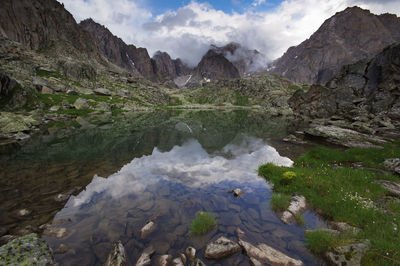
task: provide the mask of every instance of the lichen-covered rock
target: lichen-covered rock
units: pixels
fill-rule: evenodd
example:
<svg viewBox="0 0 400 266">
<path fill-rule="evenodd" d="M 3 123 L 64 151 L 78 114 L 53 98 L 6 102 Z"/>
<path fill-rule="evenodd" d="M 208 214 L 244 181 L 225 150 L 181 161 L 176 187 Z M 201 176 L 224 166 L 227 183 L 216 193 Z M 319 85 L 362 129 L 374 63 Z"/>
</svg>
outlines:
<svg viewBox="0 0 400 266">
<path fill-rule="evenodd" d="M 79 110 L 85 109 L 89 109 L 89 104 L 86 99 L 80 98 L 79 98 L 73 103 L 75 104 L 73 104 L 76 109 Z"/>
<path fill-rule="evenodd" d="M 378 144 L 383 144 L 387 142 L 379 137 L 363 134 L 356 131 L 335 126 L 327 126 L 317 125 L 317 126 L 307 129 L 306 132 L 309 135 L 323 138 L 327 141 L 336 144 L 348 147 L 365 147 L 363 148 L 372 147 L 379 147 Z"/>
<path fill-rule="evenodd" d="M 107 96 L 111 96 L 111 91 L 105 88 L 97 88 L 93 91 L 96 95 Z"/>
<path fill-rule="evenodd" d="M 281 216 L 280 217 L 281 221 L 287 224 L 294 222 L 296 219 L 296 217 L 300 215 L 306 211 L 307 206 L 305 197 L 301 195 L 296 195 L 291 198 L 290 204 L 287 210 L 283 212 Z"/>
<path fill-rule="evenodd" d="M 367 243 L 350 244 L 352 245 L 343 246 L 334 248 L 333 251 L 328 252 L 324 255 L 332 265 L 339 265 L 356 266 L 361 264 L 361 260 L 363 255 L 370 249 L 370 245 L 369 242 L 365 242 Z"/>
<path fill-rule="evenodd" d="M 239 240 L 239 244 L 244 250 L 254 265 L 271 265 L 282 266 L 286 265 L 297 266 L 302 266 L 304 265 L 302 261 L 291 258 L 277 250 L 265 244 L 260 244 L 255 246 L 243 240 Z"/>
<path fill-rule="evenodd" d="M 36 126 L 40 124 L 40 121 L 39 121 L 35 119 L 30 115 L 26 116 L 26 115 L 10 113 L 8 112 L 0 112 L 0 136 L 7 137 L 11 136 L 12 134 L 25 131 L 29 131 L 32 126 Z"/>
<path fill-rule="evenodd" d="M 386 159 L 384 162 L 384 166 L 389 170 L 398 174 L 400 174 L 400 158 L 389 158 L 391 159 Z"/>
<path fill-rule="evenodd" d="M 123 245 L 122 245 L 121 241 L 117 241 L 119 242 L 115 243 L 111 251 L 108 256 L 106 263 L 105 262 L 104 266 L 123 266 L 127 265 L 126 258 L 125 250 Z"/>
<path fill-rule="evenodd" d="M 0 247 L 0 265 L 41 265 L 45 266 L 50 265 L 56 265 L 53 257 L 52 252 L 48 245 L 45 241 L 40 239 L 37 234 L 31 234 L 19 237 Z"/>
<path fill-rule="evenodd" d="M 377 181 L 381 186 L 390 192 L 390 194 L 396 197 L 400 198 L 400 183 L 392 182 L 394 181 L 384 180 L 380 180 L 378 181 Z"/>
<path fill-rule="evenodd" d="M 205 252 L 205 257 L 208 259 L 219 259 L 230 256 L 231 255 L 241 250 L 241 247 L 235 242 L 225 237 L 222 236 L 213 242 L 208 244 L 206 247 Z"/>
</svg>

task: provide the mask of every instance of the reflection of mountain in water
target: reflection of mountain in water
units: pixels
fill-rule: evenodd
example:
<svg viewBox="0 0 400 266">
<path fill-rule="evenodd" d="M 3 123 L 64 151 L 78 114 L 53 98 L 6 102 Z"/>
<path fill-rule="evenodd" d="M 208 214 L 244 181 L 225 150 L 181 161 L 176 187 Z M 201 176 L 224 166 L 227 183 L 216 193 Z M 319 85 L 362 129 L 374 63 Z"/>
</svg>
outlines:
<svg viewBox="0 0 400 266">
<path fill-rule="evenodd" d="M 256 169 L 261 163 L 270 162 L 279 165 L 291 166 L 292 161 L 285 157 L 281 157 L 277 151 L 272 147 L 267 145 L 260 139 L 248 137 L 242 137 L 240 143 L 235 143 L 229 144 L 222 149 L 223 154 L 230 154 L 230 159 L 220 155 L 208 154 L 197 140 L 191 139 L 181 146 L 174 146 L 169 152 L 162 152 L 157 148 L 154 149 L 151 155 L 133 159 L 130 163 L 124 166 L 119 172 L 112 175 L 106 179 L 96 176 L 83 192 L 76 197 L 71 199 L 69 205 L 76 206 L 89 202 L 92 196 L 99 193 L 110 195 L 115 199 L 119 198 L 132 193 L 142 193 L 147 187 L 163 180 L 181 183 L 187 186 L 196 187 L 202 187 L 230 180 L 247 181 L 257 179 Z"/>
</svg>

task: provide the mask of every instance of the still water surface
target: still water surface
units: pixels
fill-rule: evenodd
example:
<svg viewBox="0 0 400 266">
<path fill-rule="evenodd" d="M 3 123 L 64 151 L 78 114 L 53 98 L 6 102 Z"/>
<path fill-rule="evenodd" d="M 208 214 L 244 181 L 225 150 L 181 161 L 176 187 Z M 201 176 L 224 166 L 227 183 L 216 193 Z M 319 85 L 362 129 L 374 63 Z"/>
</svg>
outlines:
<svg viewBox="0 0 400 266">
<path fill-rule="evenodd" d="M 60 265 L 101 265 L 106 259 L 113 242 L 121 240 L 125 247 L 130 264 L 134 264 L 145 247 L 153 245 L 157 255 L 168 254 L 175 256 L 190 246 L 196 247 L 198 256 L 208 265 L 249 265 L 249 260 L 241 253 L 220 261 L 208 261 L 203 256 L 206 243 L 223 235 L 236 241 L 235 229 L 239 228 L 244 231 L 252 244 L 265 243 L 295 258 L 301 259 L 308 266 L 322 263 L 309 253 L 305 247 L 304 229 L 324 226 L 323 221 L 309 211 L 305 215 L 305 225 L 284 225 L 270 208 L 271 186 L 256 174 L 259 164 L 270 162 L 279 165 L 290 166 L 294 158 L 305 151 L 307 147 L 291 145 L 280 140 L 287 135 L 288 125 L 284 120 L 267 117 L 261 114 L 244 111 L 222 112 L 196 111 L 191 112 L 161 112 L 127 117 L 121 125 L 85 130 L 68 137 L 50 136 L 21 150 L 14 157 L 1 160 L 8 170 L 0 178 L 4 188 L 3 200 L 0 206 L 5 219 L 2 225 L 15 232 L 25 227 L 49 222 L 53 227 L 66 229 L 68 233 L 64 237 L 44 236 L 54 251 L 62 244 L 67 245 L 69 249 L 66 253 L 54 255 Z M 190 224 L 198 211 L 209 211 L 215 216 L 218 228 L 201 237 L 190 235 Z M 157 226 L 155 231 L 142 240 L 140 230 L 149 220 L 154 218 Z M 68 201 L 60 202 L 55 200 L 58 194 L 73 190 L 77 187 L 82 187 Z M 29 217 L 16 217 L 15 209 L 27 208 L 33 211 Z M 236 198 L 226 191 L 240 187 L 245 193 L 241 198 Z"/>
</svg>

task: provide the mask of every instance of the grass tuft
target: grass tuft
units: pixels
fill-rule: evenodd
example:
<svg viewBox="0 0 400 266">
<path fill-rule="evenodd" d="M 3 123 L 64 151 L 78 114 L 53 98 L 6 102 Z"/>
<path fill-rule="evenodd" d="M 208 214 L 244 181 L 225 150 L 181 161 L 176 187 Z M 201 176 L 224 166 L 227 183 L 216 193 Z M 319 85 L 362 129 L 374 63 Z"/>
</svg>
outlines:
<svg viewBox="0 0 400 266">
<path fill-rule="evenodd" d="M 190 228 L 191 228 L 190 232 L 194 235 L 202 235 L 215 228 L 216 226 L 216 222 L 214 217 L 210 213 L 206 212 L 199 212 L 196 219 L 192 221 Z"/>
<path fill-rule="evenodd" d="M 369 148 L 369 149 L 354 148 L 343 151 L 334 150 L 324 147 L 316 147 L 294 161 L 294 167 L 279 167 L 270 163 L 260 166 L 258 170 L 260 176 L 264 177 L 270 182 L 274 184 L 274 192 L 288 196 L 298 193 L 304 195 L 311 206 L 320 209 L 326 218 L 330 220 L 344 222 L 361 229 L 359 235 L 335 236 L 327 236 L 320 233 L 315 236 L 308 237 L 311 250 L 317 253 L 344 241 L 360 241 L 360 239 L 369 239 L 372 247 L 363 259 L 363 263 L 369 265 L 389 265 L 400 262 L 400 236 L 397 230 L 400 220 L 400 204 L 396 199 L 383 201 L 390 193 L 375 182 L 382 179 L 398 182 L 398 177 L 388 173 L 384 173 L 369 168 L 384 169 L 383 163 L 386 158 L 400 158 L 400 142 L 385 144 L 382 149 Z M 284 173 L 289 171 L 293 172 L 297 175 L 287 185 L 281 182 Z M 364 168 L 353 168 L 351 163 L 360 162 Z"/>
<path fill-rule="evenodd" d="M 289 195 L 278 193 L 273 193 L 271 196 L 271 206 L 274 211 L 281 212 L 286 210 L 289 206 L 291 197 Z"/>
</svg>

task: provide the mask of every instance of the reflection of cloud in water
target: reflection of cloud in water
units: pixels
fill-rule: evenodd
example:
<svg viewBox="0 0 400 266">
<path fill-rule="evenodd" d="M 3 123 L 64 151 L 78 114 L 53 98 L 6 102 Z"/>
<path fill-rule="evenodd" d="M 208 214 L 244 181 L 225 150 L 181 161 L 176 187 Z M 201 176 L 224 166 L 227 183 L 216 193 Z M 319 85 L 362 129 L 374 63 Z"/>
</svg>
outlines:
<svg viewBox="0 0 400 266">
<path fill-rule="evenodd" d="M 280 156 L 278 152 L 272 147 L 267 145 L 260 139 L 244 137 L 240 144 L 229 144 L 222 149 L 222 153 L 230 156 L 212 155 L 208 154 L 201 146 L 197 140 L 191 140 L 180 146 L 176 146 L 171 150 L 167 152 L 160 152 L 156 147 L 151 155 L 133 159 L 130 163 L 122 167 L 120 171 L 112 175 L 106 179 L 98 176 L 94 177 L 91 183 L 87 186 L 85 191 L 81 192 L 78 196 L 70 199 L 69 205 L 77 206 L 89 202 L 92 196 L 96 193 L 104 192 L 114 198 L 118 198 L 128 194 L 141 192 L 145 190 L 147 186 L 157 183 L 161 179 L 175 182 L 179 182 L 192 187 L 200 187 L 226 180 L 251 181 L 257 178 L 256 170 L 259 165 L 266 162 L 271 162 L 277 165 L 287 166 L 291 166 L 293 162 L 288 158 Z"/>
</svg>

